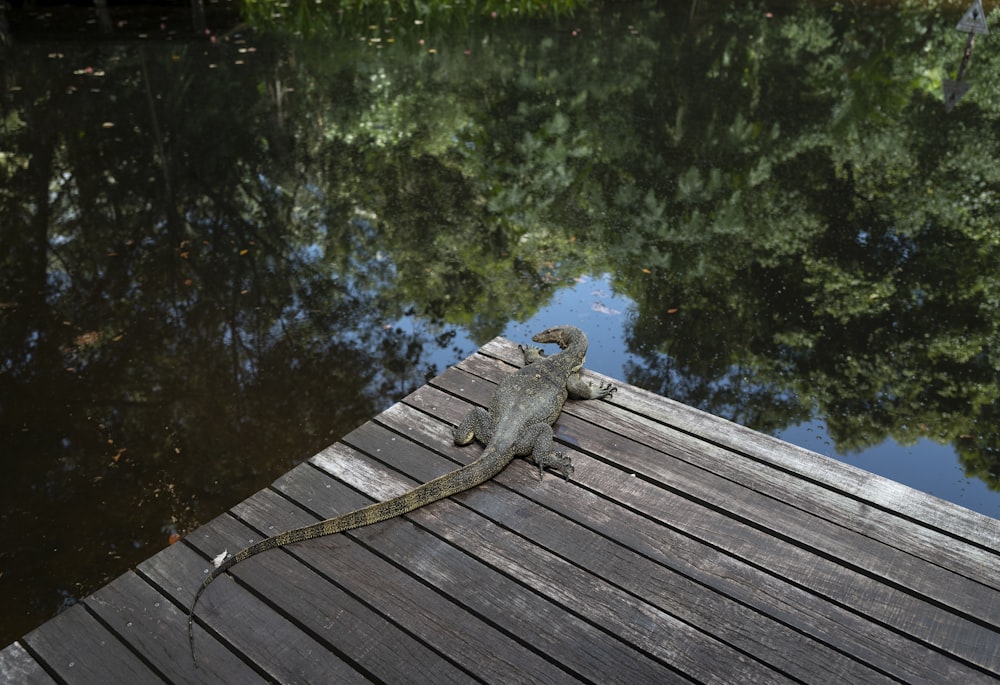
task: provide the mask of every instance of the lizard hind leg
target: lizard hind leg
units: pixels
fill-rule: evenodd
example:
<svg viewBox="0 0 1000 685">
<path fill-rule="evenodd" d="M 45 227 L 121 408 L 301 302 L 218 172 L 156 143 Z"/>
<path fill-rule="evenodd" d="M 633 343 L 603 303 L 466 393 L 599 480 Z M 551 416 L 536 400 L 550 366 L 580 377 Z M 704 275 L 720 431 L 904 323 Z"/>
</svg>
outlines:
<svg viewBox="0 0 1000 685">
<path fill-rule="evenodd" d="M 544 470 L 547 466 L 551 470 L 559 471 L 567 481 L 575 470 L 569 457 L 565 453 L 553 450 L 553 436 L 551 427 L 544 423 L 539 423 L 525 430 L 525 439 L 520 445 L 519 454 L 527 454 L 532 461 L 539 467 L 539 480 L 544 479 Z"/>
<path fill-rule="evenodd" d="M 484 444 L 488 443 L 492 435 L 492 427 L 488 412 L 479 406 L 469 411 L 459 425 L 453 429 L 453 438 L 456 445 L 469 445 L 475 438 Z"/>
<path fill-rule="evenodd" d="M 574 471 L 571 458 L 562 452 L 550 450 L 539 455 L 532 455 L 532 459 L 538 464 L 540 480 L 544 478 L 544 469 L 547 467 L 551 470 L 559 471 L 567 482 Z"/>
</svg>

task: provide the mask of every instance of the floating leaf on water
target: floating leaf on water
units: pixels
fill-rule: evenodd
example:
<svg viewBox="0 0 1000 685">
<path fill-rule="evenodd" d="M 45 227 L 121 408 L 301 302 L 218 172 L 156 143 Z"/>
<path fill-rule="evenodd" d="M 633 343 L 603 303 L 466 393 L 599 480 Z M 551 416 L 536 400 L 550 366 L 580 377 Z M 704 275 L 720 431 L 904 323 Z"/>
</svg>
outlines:
<svg viewBox="0 0 1000 685">
<path fill-rule="evenodd" d="M 620 311 L 612 308 L 608 308 L 605 304 L 594 302 L 591 307 L 592 310 L 600 313 L 613 316 L 614 315 L 619 315 L 622 313 Z"/>
</svg>

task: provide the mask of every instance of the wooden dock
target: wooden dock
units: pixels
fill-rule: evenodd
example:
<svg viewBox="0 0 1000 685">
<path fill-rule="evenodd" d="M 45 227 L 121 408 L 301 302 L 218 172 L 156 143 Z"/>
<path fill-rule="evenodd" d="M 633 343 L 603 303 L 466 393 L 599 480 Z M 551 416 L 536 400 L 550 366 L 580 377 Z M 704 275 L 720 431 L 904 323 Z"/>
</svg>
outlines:
<svg viewBox="0 0 1000 685">
<path fill-rule="evenodd" d="M 621 386 L 611 401 L 567 402 L 555 433 L 577 468 L 572 481 L 545 476 L 521 459 L 481 487 L 382 524 L 261 554 L 214 583 L 198 604 L 196 637 L 201 669 L 195 670 L 188 651 L 185 610 L 214 557 L 276 532 L 384 499 L 474 459 L 482 448 L 453 446 L 449 432 L 472 404 L 486 404 L 496 382 L 521 361 L 515 344 L 500 338 L 228 512 L 161 552 L 0 652 L 3 682 L 47 683 L 274 682 L 326 683 L 389 682 L 795 683 L 981 683 L 1000 679 L 1000 522 L 631 386 Z"/>
</svg>

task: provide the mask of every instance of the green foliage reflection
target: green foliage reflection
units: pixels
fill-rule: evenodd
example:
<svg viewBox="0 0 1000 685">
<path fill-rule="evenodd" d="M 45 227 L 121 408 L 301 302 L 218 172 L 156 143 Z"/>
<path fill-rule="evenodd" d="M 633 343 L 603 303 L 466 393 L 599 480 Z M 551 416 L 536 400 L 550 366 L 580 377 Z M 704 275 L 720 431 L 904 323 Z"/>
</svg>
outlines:
<svg viewBox="0 0 1000 685">
<path fill-rule="evenodd" d="M 445 2 L 441 0 L 243 0 L 243 16 L 255 27 L 291 31 L 305 35 L 381 30 L 386 34 L 386 40 L 391 41 L 405 33 L 410 24 L 428 24 L 433 32 L 465 30 L 479 17 L 489 17 L 497 19 L 528 17 L 558 17 L 572 14 L 578 6 L 585 4 L 586 0 L 462 0 Z M 381 41 L 382 36 L 372 36 Z"/>
</svg>

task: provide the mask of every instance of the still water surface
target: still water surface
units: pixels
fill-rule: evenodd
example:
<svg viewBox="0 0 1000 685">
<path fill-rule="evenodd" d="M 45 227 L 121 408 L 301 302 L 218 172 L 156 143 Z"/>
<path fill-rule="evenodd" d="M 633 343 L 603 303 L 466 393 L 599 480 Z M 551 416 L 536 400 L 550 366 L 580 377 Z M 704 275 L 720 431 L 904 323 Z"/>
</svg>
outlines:
<svg viewBox="0 0 1000 685">
<path fill-rule="evenodd" d="M 614 3 L 558 19 L 341 16 L 310 36 L 228 20 L 196 34 L 188 17 L 131 15 L 114 22 L 111 35 L 23 28 L 0 61 L 0 439 L 0 591 L 5 600 L 2 645 L 253 492 L 500 333 L 521 342 L 552 323 L 576 323 L 592 337 L 589 367 L 1000 518 L 1000 358 L 999 102 L 991 84 L 1000 71 L 990 37 L 977 41 L 969 94 L 946 115 L 940 85 L 958 69 L 965 38 L 952 29 L 963 8 L 942 4 L 765 4 L 730 2 L 666 9 L 659 3 Z"/>
</svg>

